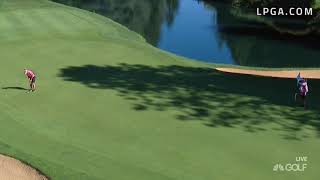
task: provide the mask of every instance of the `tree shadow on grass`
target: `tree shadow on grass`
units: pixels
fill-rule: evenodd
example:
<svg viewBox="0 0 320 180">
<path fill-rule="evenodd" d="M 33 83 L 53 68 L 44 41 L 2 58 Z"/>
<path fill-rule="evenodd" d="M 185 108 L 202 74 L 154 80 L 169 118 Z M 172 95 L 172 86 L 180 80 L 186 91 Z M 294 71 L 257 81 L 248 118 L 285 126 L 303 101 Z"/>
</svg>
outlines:
<svg viewBox="0 0 320 180">
<path fill-rule="evenodd" d="M 60 76 L 67 81 L 79 82 L 91 88 L 100 89 L 112 89 L 118 91 L 120 96 L 132 102 L 133 106 L 132 108 L 138 111 L 143 111 L 151 109 L 161 111 L 173 109 L 177 112 L 176 119 L 184 121 L 193 120 L 200 120 L 204 121 L 206 125 L 213 127 L 241 127 L 250 132 L 264 131 L 265 124 L 273 123 L 278 126 L 280 131 L 285 132 L 286 139 L 299 139 L 298 134 L 301 129 L 310 127 L 316 130 L 320 135 L 319 96 L 315 93 L 320 91 L 319 81 L 313 80 L 309 80 L 310 90 L 309 105 L 310 109 L 305 111 L 302 107 L 297 107 L 293 99 L 296 86 L 296 80 L 261 77 L 223 73 L 210 68 L 194 67 L 187 67 L 175 65 L 167 66 L 155 66 L 120 64 L 116 66 L 101 66 L 89 65 L 77 67 L 68 67 L 61 70 Z"/>
<path fill-rule="evenodd" d="M 8 90 L 28 90 L 28 89 L 21 87 L 4 87 L 1 89 Z"/>
</svg>

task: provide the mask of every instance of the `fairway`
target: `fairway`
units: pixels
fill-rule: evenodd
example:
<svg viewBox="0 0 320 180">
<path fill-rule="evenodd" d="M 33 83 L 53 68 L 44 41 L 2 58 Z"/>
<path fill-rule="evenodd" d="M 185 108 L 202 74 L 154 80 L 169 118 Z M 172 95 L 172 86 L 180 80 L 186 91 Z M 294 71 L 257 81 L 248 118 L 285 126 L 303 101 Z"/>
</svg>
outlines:
<svg viewBox="0 0 320 180">
<path fill-rule="evenodd" d="M 320 156 L 320 80 L 309 80 L 310 94 L 308 101 L 309 109 L 305 110 L 293 101 L 293 97 L 297 81 L 290 79 L 283 79 L 226 73 L 215 70 L 218 65 L 203 63 L 179 57 L 152 47 L 139 35 L 104 17 L 82 10 L 69 7 L 44 0 L 0 0 L 0 93 L 0 153 L 14 157 L 31 165 L 53 180 L 226 180 L 311 180 L 319 178 Z M 295 158 L 302 156 L 308 156 L 307 169 L 303 171 L 279 172 L 272 170 L 276 164 L 295 163 Z M 28 83 L 22 71 L 25 67 L 32 69 L 37 75 L 37 92 L 27 94 Z"/>
</svg>

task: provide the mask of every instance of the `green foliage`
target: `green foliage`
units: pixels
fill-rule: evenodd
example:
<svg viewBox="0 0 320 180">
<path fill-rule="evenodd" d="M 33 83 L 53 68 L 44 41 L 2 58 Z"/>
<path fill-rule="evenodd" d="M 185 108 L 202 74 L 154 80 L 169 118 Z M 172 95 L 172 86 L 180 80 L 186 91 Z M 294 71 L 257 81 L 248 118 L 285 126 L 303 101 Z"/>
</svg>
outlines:
<svg viewBox="0 0 320 180">
<path fill-rule="evenodd" d="M 276 7 L 280 7 L 286 9 L 288 9 L 292 7 L 309 8 L 313 6 L 315 1 L 313 0 L 302 0 L 304 1 L 298 0 L 234 0 L 233 2 L 234 6 L 245 8 L 255 9 L 256 8 L 261 8 L 265 7 L 267 8 Z"/>
</svg>

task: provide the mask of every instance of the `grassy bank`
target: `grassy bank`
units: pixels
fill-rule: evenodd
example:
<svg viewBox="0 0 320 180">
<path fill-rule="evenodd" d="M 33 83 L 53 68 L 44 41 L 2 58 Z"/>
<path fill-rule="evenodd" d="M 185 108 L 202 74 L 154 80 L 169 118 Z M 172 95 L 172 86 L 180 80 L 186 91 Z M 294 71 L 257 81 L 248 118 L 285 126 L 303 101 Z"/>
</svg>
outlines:
<svg viewBox="0 0 320 180">
<path fill-rule="evenodd" d="M 226 74 L 212 70 L 215 66 L 189 60 L 163 52 L 147 44 L 141 37 L 106 18 L 84 11 L 60 5 L 44 0 L 0 0 L 0 56 L 1 60 L 0 73 L 1 78 L 0 101 L 0 153 L 8 154 L 29 163 L 54 180 L 103 180 L 107 179 L 122 180 L 173 180 L 244 179 L 261 180 L 280 179 L 284 180 L 315 179 L 319 176 L 319 135 L 320 129 L 319 112 L 320 88 L 319 81 L 310 81 L 311 90 L 309 102 L 310 108 L 306 112 L 300 107 L 296 107 L 293 101 L 295 82 L 285 79 L 259 78 L 247 76 Z M 284 164 L 294 162 L 296 156 L 308 156 L 308 168 L 303 172 L 273 172 L 273 166 L 277 163 Z M 27 82 L 23 74 L 23 67 L 30 67 L 38 74 L 38 92 L 28 95 L 23 88 L 27 88 Z"/>
</svg>

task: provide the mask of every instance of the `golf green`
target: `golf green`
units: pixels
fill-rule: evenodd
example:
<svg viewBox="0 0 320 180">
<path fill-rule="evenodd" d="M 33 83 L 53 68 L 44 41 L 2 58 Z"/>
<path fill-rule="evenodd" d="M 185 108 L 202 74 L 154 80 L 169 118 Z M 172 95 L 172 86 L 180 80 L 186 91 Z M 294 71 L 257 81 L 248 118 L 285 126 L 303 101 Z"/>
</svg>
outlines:
<svg viewBox="0 0 320 180">
<path fill-rule="evenodd" d="M 151 46 L 139 35 L 106 18 L 92 13 L 43 0 L 0 0 L 0 87 L 0 153 L 9 155 L 28 163 L 42 172 L 53 180 L 170 180 L 206 180 L 211 179 L 264 180 L 277 179 L 286 180 L 315 179 L 319 177 L 320 158 L 319 154 L 320 146 L 320 81 L 310 79 L 309 109 L 305 110 L 293 101 L 293 96 L 296 84 L 294 80 L 227 74 L 213 70 L 218 66 L 193 61 L 164 52 Z M 283 165 L 296 163 L 296 157 L 307 156 L 307 162 L 297 162 L 307 164 L 305 171 L 273 171 L 274 166 L 279 163 Z M 33 93 L 25 93 L 29 83 L 22 72 L 26 66 L 37 73 L 37 91 Z"/>
</svg>

